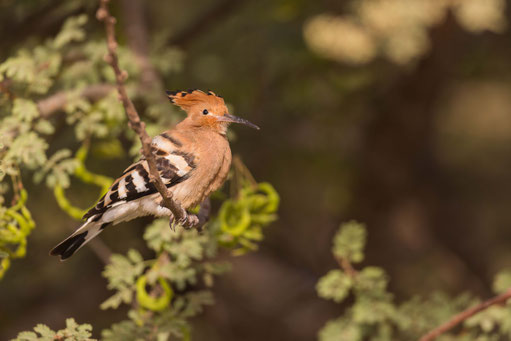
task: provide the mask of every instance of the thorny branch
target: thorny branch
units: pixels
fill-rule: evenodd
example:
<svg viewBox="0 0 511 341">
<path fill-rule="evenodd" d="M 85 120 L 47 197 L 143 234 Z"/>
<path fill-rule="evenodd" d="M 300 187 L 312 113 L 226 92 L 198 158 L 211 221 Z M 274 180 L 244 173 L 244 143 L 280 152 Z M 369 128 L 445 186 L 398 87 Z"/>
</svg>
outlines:
<svg viewBox="0 0 511 341">
<path fill-rule="evenodd" d="M 494 305 L 504 304 L 505 302 L 511 298 L 511 287 L 508 290 L 501 294 L 483 302 L 460 313 L 454 316 L 448 321 L 434 329 L 429 332 L 421 337 L 419 341 L 433 341 L 442 334 L 452 329 L 467 319 L 480 312 Z"/>
<path fill-rule="evenodd" d="M 104 22 L 105 26 L 108 52 L 106 56 L 106 60 L 112 67 L 115 73 L 117 88 L 128 118 L 130 127 L 136 132 L 139 137 L 142 144 L 142 152 L 148 163 L 150 180 L 162 197 L 162 205 L 170 210 L 174 216 L 174 221 L 188 228 L 198 227 L 199 223 L 199 218 L 194 215 L 188 215 L 186 211 L 176 202 L 172 199 L 172 192 L 169 191 L 163 182 L 159 174 L 154 157 L 151 150 L 151 139 L 145 129 L 145 123 L 141 121 L 139 116 L 133 104 L 127 94 L 124 84 L 127 74 L 120 68 L 117 53 L 117 43 L 115 35 L 115 26 L 116 20 L 110 13 L 108 9 L 109 0 L 101 0 L 99 9 L 96 14 L 98 20 Z"/>
</svg>

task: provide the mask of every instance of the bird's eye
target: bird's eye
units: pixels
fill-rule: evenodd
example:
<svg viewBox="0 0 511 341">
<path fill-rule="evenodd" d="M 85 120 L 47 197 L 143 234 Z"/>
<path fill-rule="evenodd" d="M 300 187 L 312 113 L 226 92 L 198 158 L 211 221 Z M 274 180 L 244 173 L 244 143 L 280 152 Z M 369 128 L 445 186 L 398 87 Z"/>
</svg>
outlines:
<svg viewBox="0 0 511 341">
<path fill-rule="evenodd" d="M 208 110 L 206 109 L 204 109 L 202 113 L 204 114 L 202 115 L 206 115 L 209 114 Z"/>
</svg>

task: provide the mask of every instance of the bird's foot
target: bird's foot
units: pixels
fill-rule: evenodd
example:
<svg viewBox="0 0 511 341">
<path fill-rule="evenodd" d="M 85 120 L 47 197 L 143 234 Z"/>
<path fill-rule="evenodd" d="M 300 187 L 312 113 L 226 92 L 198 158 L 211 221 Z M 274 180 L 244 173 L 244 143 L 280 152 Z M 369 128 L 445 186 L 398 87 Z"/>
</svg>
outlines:
<svg viewBox="0 0 511 341">
<path fill-rule="evenodd" d="M 196 227 L 199 223 L 199 219 L 196 215 L 187 213 L 185 217 L 179 221 L 179 224 L 185 228 L 186 229 L 190 229 Z"/>
<path fill-rule="evenodd" d="M 175 232 L 175 226 L 178 224 L 175 221 L 174 217 L 172 215 L 169 220 L 169 226 L 172 231 Z"/>
<path fill-rule="evenodd" d="M 174 232 L 175 232 L 176 226 L 180 225 L 187 230 L 198 226 L 200 222 L 200 221 L 197 215 L 186 213 L 185 217 L 182 219 L 178 221 L 175 220 L 173 216 L 170 217 L 169 224 L 170 229 Z"/>
</svg>

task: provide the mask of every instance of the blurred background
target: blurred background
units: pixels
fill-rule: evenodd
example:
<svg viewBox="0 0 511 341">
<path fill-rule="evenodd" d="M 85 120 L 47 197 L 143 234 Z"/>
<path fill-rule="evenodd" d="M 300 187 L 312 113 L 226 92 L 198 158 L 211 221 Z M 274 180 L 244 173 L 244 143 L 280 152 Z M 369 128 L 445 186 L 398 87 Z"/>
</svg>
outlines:
<svg viewBox="0 0 511 341">
<path fill-rule="evenodd" d="M 117 0 L 110 5 L 116 18 L 120 45 L 133 53 L 138 70 L 139 89 L 158 97 L 166 89 L 211 89 L 225 98 L 234 113 L 262 126 L 260 132 L 234 127 L 232 150 L 241 156 L 257 180 L 271 182 L 281 194 L 280 219 L 265 230 L 265 239 L 258 252 L 232 259 L 233 271 L 219 278 L 214 287 L 216 303 L 194 320 L 194 340 L 312 340 L 327 320 L 340 314 L 340 307 L 317 297 L 315 286 L 318 278 L 337 265 L 331 255 L 331 239 L 340 223 L 354 219 L 366 224 L 369 232 L 366 263 L 383 267 L 390 274 L 390 288 L 398 301 L 439 290 L 455 293 L 469 291 L 482 297 L 491 296 L 491 280 L 497 271 L 511 265 L 511 211 L 511 34 L 507 28 L 511 11 L 505 0 L 317 0 L 173 0 L 167 1 Z M 102 311 L 97 306 L 109 296 L 100 261 L 87 247 L 63 264 L 46 254 L 78 224 L 61 211 L 46 186 L 27 184 L 31 194 L 28 204 L 38 225 L 29 239 L 27 257 L 15 261 L 0 285 L 0 340 L 6 340 L 40 322 L 58 328 L 68 315 L 92 324 L 96 333 L 124 317 L 126 310 Z M 0 1 L 0 60 L 5 60 L 19 49 L 55 36 L 67 17 L 87 13 L 87 37 L 102 44 L 105 29 L 95 20 L 96 1 Z M 100 238 L 115 252 L 125 253 L 129 248 L 145 249 L 141 236 L 148 219 L 139 219 L 105 232 Z M 116 177 L 130 162 L 129 154 L 87 165 L 94 172 Z M 98 193 L 77 182 L 68 196 L 83 208 L 91 204 Z M 55 144 L 75 148 L 64 131 Z M 151 120 L 150 111 L 142 111 L 144 120 Z M 166 103 L 177 119 L 183 116 Z"/>
</svg>

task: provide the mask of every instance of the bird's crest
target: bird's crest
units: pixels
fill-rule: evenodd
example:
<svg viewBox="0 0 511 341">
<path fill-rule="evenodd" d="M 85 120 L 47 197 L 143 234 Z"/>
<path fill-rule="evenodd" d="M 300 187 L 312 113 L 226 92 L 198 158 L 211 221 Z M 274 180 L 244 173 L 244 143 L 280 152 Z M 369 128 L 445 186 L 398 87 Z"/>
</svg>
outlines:
<svg viewBox="0 0 511 341">
<path fill-rule="evenodd" d="M 222 97 L 217 95 L 213 92 L 208 90 L 208 92 L 206 93 L 200 90 L 194 89 L 190 89 L 185 91 L 168 91 L 166 92 L 171 103 L 172 103 L 180 107 L 184 110 L 187 111 L 194 106 L 198 104 L 207 104 L 211 106 L 225 106 L 225 103 Z"/>
</svg>

